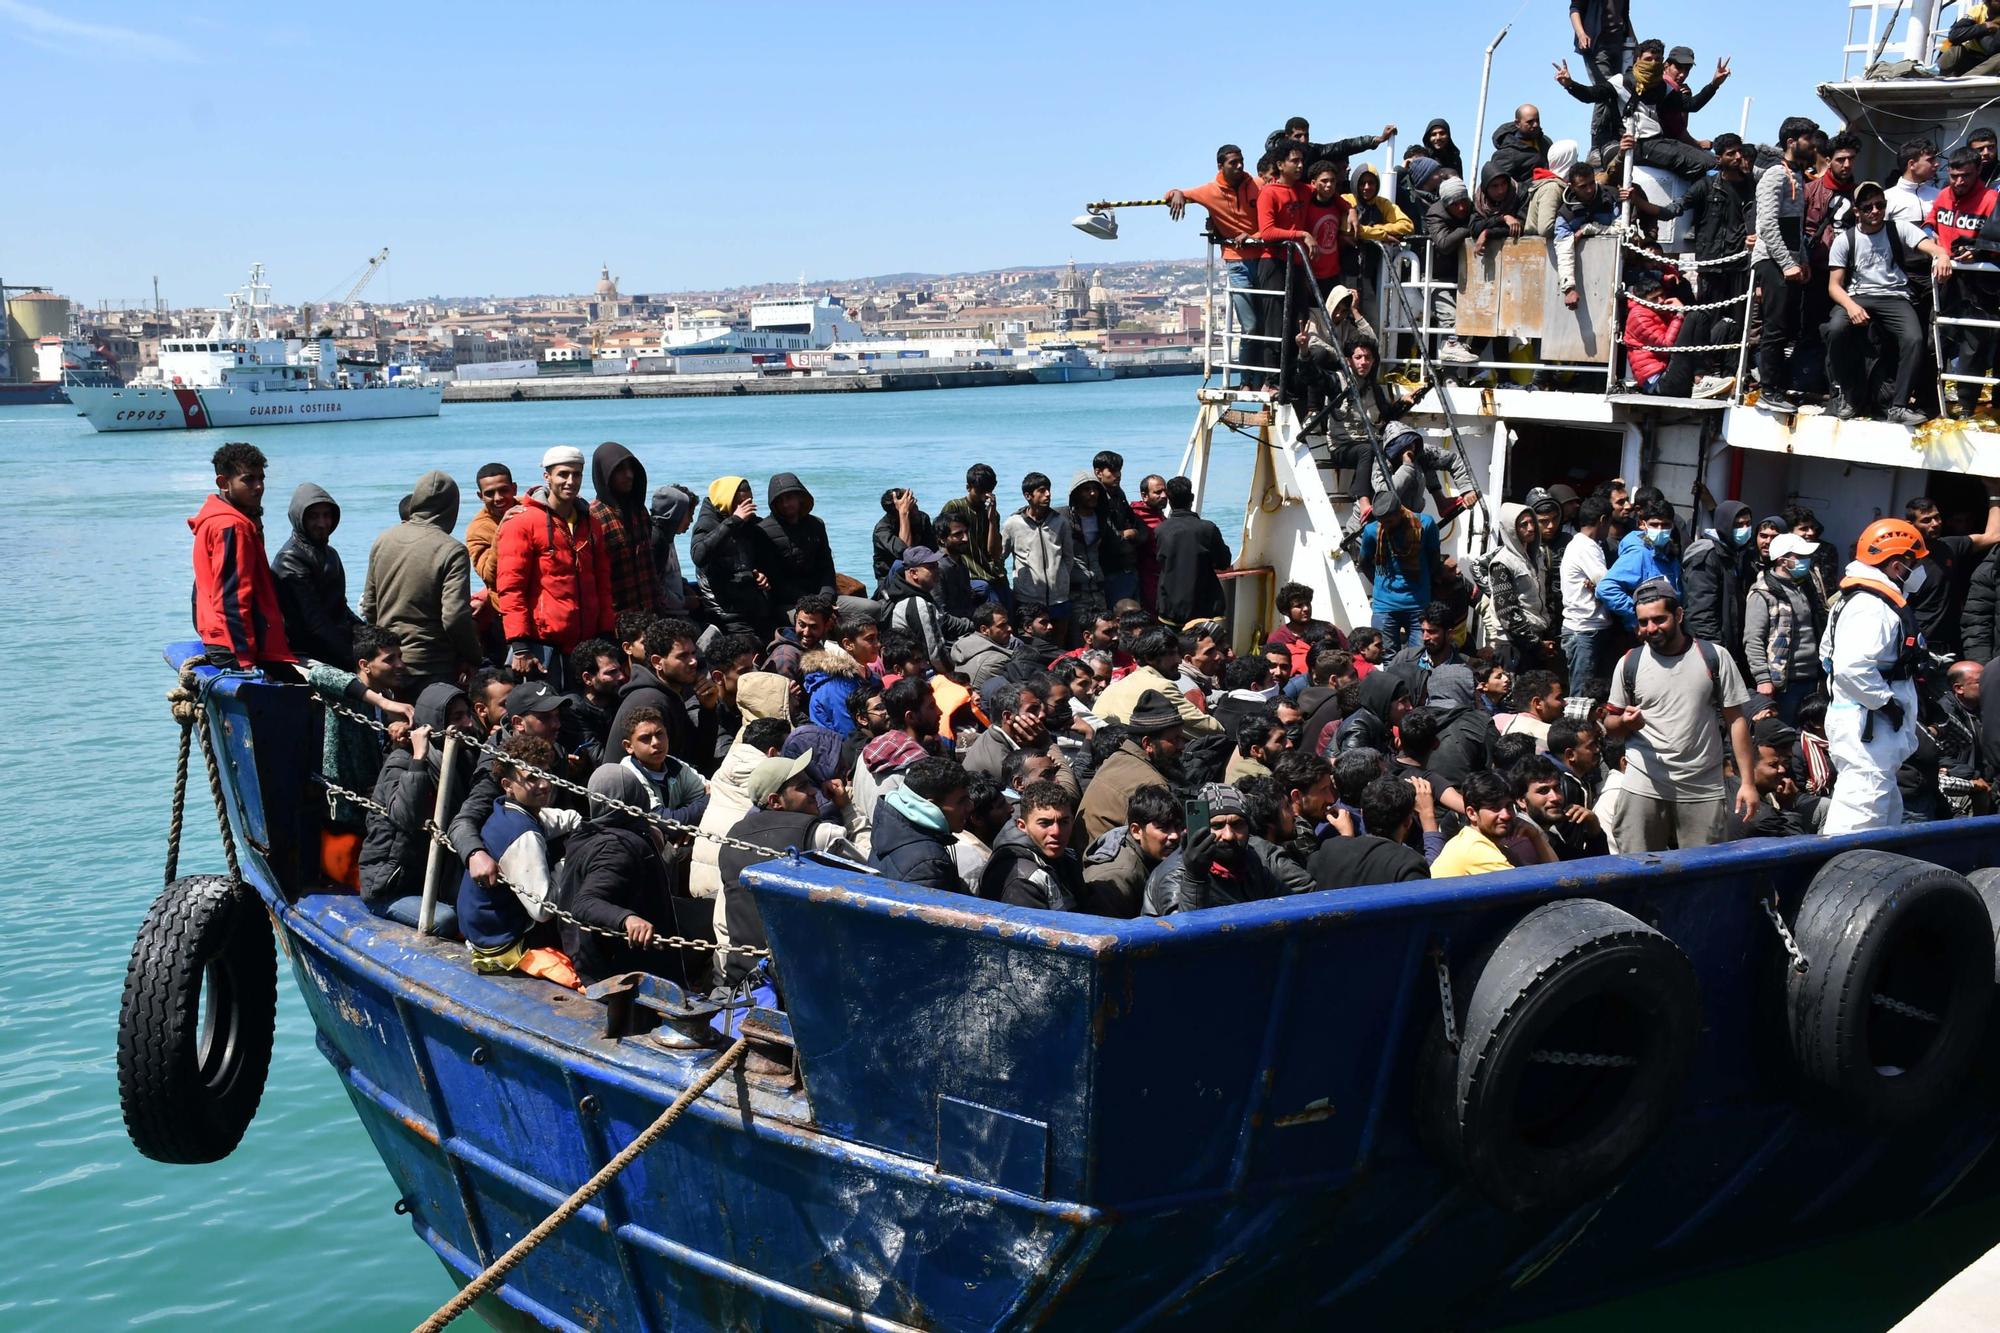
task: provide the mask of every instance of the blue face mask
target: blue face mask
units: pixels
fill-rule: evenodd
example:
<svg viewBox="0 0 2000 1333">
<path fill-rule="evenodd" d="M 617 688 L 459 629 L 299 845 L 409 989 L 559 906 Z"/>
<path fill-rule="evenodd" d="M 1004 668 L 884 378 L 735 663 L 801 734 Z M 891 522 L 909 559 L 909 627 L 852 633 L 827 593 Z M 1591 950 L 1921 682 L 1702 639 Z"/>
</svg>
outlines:
<svg viewBox="0 0 2000 1333">
<path fill-rule="evenodd" d="M 1731 539 L 1734 544 L 1739 547 L 1748 545 L 1754 535 L 1754 528 L 1748 527 L 1738 527 L 1731 530 Z"/>
<path fill-rule="evenodd" d="M 1655 529 L 1641 528 L 1643 539 L 1648 547 L 1657 550 L 1665 547 L 1673 540 L 1673 534 L 1670 528 Z"/>
<path fill-rule="evenodd" d="M 1811 578 L 1813 570 L 1809 563 L 1795 563 L 1790 570 L 1790 577 L 1796 581 L 1804 582 Z"/>
</svg>

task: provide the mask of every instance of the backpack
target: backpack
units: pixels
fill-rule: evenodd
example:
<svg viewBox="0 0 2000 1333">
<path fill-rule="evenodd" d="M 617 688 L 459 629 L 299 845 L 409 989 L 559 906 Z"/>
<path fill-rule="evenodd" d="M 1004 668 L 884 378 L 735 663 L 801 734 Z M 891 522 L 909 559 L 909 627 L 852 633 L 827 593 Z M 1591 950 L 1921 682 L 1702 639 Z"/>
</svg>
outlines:
<svg viewBox="0 0 2000 1333">
<path fill-rule="evenodd" d="M 1719 710 L 1722 706 L 1719 676 L 1719 653 L 1709 641 L 1690 637 L 1690 642 L 1699 652 L 1710 677 L 1712 705 Z M 1636 685 L 1642 648 L 1636 647 L 1624 653 L 1620 663 L 1620 673 L 1628 700 L 1628 707 L 1636 706 Z"/>
</svg>

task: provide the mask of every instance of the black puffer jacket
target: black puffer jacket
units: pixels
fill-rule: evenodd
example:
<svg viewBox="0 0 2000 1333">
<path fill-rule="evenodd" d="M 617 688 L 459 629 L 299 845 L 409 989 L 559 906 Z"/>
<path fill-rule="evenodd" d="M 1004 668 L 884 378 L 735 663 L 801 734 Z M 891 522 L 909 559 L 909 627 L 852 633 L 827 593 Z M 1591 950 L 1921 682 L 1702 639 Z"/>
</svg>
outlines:
<svg viewBox="0 0 2000 1333">
<path fill-rule="evenodd" d="M 1053 864 L 1044 859 L 1039 850 L 1019 828 L 1011 824 L 995 839 L 993 854 L 981 876 L 978 897 L 1011 905 L 1071 912 L 1083 911 L 1087 895 L 1080 862 L 1074 853 L 1068 850 Z"/>
<path fill-rule="evenodd" d="M 1961 620 L 1963 657 L 1983 664 L 2000 655 L 2000 548 L 1995 548 L 1982 559 L 1972 575 L 1966 596 Z"/>
<path fill-rule="evenodd" d="M 772 564 L 767 570 L 771 585 L 769 593 L 773 613 L 781 620 L 787 619 L 799 598 L 816 593 L 835 596 L 835 565 L 828 534 L 823 521 L 812 515 L 813 497 L 794 473 L 776 473 L 770 480 L 767 491 L 767 512 L 760 522 L 772 555 Z M 794 494 L 804 497 L 798 517 L 787 525 L 776 513 L 779 498 Z"/>
<path fill-rule="evenodd" d="M 756 584 L 757 573 L 764 571 L 775 587 L 775 559 L 762 526 L 757 520 L 741 520 L 706 497 L 701 503 L 691 534 L 690 552 L 699 573 L 699 583 L 708 617 L 725 633 L 752 633 L 768 640 L 778 623 L 769 593 Z"/>
<path fill-rule="evenodd" d="M 1488 177 L 1488 172 L 1497 167 L 1523 187 L 1529 183 L 1536 168 L 1547 168 L 1550 141 L 1546 135 L 1539 132 L 1531 136 L 1523 132 L 1511 121 L 1497 127 L 1490 139 L 1495 152 L 1481 171 L 1482 184 Z"/>
<path fill-rule="evenodd" d="M 592 981 L 627 971 L 656 971 L 662 958 L 658 951 L 630 945 L 622 935 L 626 916 L 637 915 L 657 926 L 671 926 L 674 920 L 665 865 L 658 855 L 640 817 L 610 808 L 584 822 L 568 839 L 557 885 L 557 904 L 585 923 L 622 934 L 613 938 L 564 922 L 561 939 L 582 977 Z M 611 793 L 631 804 L 644 793 L 633 790 Z"/>
<path fill-rule="evenodd" d="M 1162 861 L 1149 876 L 1143 914 L 1155 916 L 1283 896 L 1286 891 L 1250 844 L 1242 844 L 1229 865 L 1217 864 L 1215 837 L 1205 829 L 1193 832 L 1183 847 Z"/>
<path fill-rule="evenodd" d="M 1388 717 L 1397 695 L 1409 696 L 1410 686 L 1408 679 L 1398 673 L 1378 668 L 1360 683 L 1359 707 L 1339 722 L 1335 742 L 1336 751 L 1341 753 L 1360 748 L 1373 748 L 1387 755 L 1395 749 Z"/>
<path fill-rule="evenodd" d="M 940 891 L 960 893 L 968 892 L 955 867 L 950 834 L 939 835 L 917 825 L 885 796 L 877 801 L 872 820 L 869 864 L 889 878 Z"/>
<path fill-rule="evenodd" d="M 1686 548 L 1682 567 L 1686 633 L 1727 649 L 1746 673 L 1748 665 L 1743 652 L 1745 604 L 1756 551 L 1752 544 L 1736 547 L 1727 544 L 1727 535 L 1748 506 L 1734 500 L 1720 502 L 1715 509 L 1715 525 Z"/>
<path fill-rule="evenodd" d="M 353 628 L 365 622 L 347 605 L 344 565 L 338 552 L 328 543 L 313 542 L 304 531 L 304 515 L 310 507 L 323 503 L 334 507 L 336 529 L 340 510 L 328 492 L 310 481 L 296 488 L 288 510 L 292 533 L 273 559 L 272 567 L 287 639 L 296 654 L 352 671 L 355 665 L 352 641 Z"/>
<path fill-rule="evenodd" d="M 464 697 L 463 692 L 448 683 L 436 683 L 424 688 L 414 705 L 416 725 L 430 727 L 435 741 L 424 763 L 416 762 L 407 748 L 391 749 L 378 775 L 372 798 L 390 811 L 389 817 L 370 810 L 367 816 L 359 867 L 359 884 L 364 899 L 377 908 L 397 899 L 421 893 L 430 843 L 422 828 L 434 812 L 447 716 L 453 700 Z M 459 762 L 469 778 L 476 764 L 477 754 L 465 746 Z"/>
</svg>

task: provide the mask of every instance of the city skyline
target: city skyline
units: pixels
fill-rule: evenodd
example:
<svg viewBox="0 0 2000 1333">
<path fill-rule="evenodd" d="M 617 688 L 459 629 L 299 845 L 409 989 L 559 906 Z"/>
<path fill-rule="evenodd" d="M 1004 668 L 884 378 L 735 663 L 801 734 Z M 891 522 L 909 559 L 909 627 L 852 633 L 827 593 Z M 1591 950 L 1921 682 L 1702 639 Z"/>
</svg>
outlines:
<svg viewBox="0 0 2000 1333">
<path fill-rule="evenodd" d="M 31 55 L 12 70 L 18 104 L 59 110 L 33 120 L 16 158 L 16 180 L 38 185 L 0 220 L 0 277 L 45 284 L 88 305 L 150 303 L 154 274 L 172 307 L 213 306 L 261 259 L 281 301 L 336 297 L 371 252 L 393 250 L 368 298 L 388 303 L 432 293 L 576 293 L 607 259 L 627 291 L 695 291 L 849 280 L 814 274 L 949 274 L 1185 258 L 1200 254 L 1196 217 L 1174 225 L 1160 209 L 1125 210 L 1118 243 L 1093 242 L 1067 225 L 1092 197 L 1141 198 L 1206 179 L 1219 141 L 1255 146 L 1289 114 L 1309 114 L 1320 139 L 1401 126 L 1403 144 L 1441 113 L 1470 150 L 1481 53 L 1507 16 L 1472 3 L 1434 7 L 1421 33 L 1387 12 L 1328 13 L 1339 50 L 1371 69 L 1381 51 L 1438 80 L 1303 76 L 1290 86 L 1205 40 L 1214 11 L 1178 4 L 1077 11 L 1029 6 L 1001 24 L 949 7 L 880 14 L 863 27 L 851 12 L 804 6 L 759 7 L 754 32 L 733 9 L 587 11 L 582 18 L 524 6 L 397 13 L 394 26 L 309 25 L 279 13 L 246 28 L 239 12 L 202 4 L 176 9 L 170 29 L 151 8 L 99 5 L 85 17 L 27 0 L 0 0 L 0 34 Z M 1660 37 L 1695 46 L 1702 81 L 1720 54 L 1734 57 L 1734 77 L 1696 124 L 1702 134 L 1737 128 L 1744 95 L 1755 97 L 1750 129 L 1764 139 L 1784 114 L 1824 114 L 1810 88 L 1838 73 L 1841 16 L 1794 0 L 1763 13 L 1757 29 L 1796 35 L 1793 45 L 1756 50 L 1719 0 L 1690 0 Z M 1488 131 L 1524 99 L 1538 102 L 1553 137 L 1581 134 L 1589 115 L 1549 78 L 1551 62 L 1571 55 L 1563 13 L 1523 7 L 1495 61 Z M 1708 35 L 1735 30 L 1747 40 L 1715 45 Z"/>
</svg>

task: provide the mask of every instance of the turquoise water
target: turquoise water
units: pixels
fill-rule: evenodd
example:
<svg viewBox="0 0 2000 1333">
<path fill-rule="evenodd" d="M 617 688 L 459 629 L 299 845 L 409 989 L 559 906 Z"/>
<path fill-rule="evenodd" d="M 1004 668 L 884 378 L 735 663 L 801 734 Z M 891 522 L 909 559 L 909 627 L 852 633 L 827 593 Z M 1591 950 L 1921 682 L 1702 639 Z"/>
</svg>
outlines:
<svg viewBox="0 0 2000 1333">
<path fill-rule="evenodd" d="M 139 1157 L 126 1142 L 115 1097 L 114 1026 L 130 941 L 158 886 L 177 738 L 162 697 L 173 681 L 160 656 L 166 641 L 188 637 L 189 535 L 185 522 L 212 486 L 213 433 L 96 434 L 67 407 L 0 412 L 0 579 L 17 647 L 0 692 L 0 774 L 6 796 L 0 846 L 7 887 L 0 989 L 0 1197 L 8 1201 L 0 1235 L 0 1328 L 388 1329 L 410 1327 L 451 1292 L 442 1270 L 392 1207 L 397 1196 L 314 1039 L 288 974 L 281 976 L 278 1045 L 258 1118 L 235 1155 L 210 1167 L 166 1167 Z M 242 432 L 270 456 L 266 535 L 275 552 L 292 488 L 305 479 L 325 485 L 343 505 L 336 536 L 357 601 L 368 548 L 420 473 L 441 466 L 461 481 L 468 518 L 476 468 L 497 459 L 530 480 L 547 445 L 621 440 L 641 455 L 653 482 L 680 481 L 700 494 L 715 475 L 748 474 L 759 490 L 771 471 L 798 471 L 815 494 L 842 569 L 870 580 L 870 536 L 883 488 L 910 485 L 929 511 L 962 492 L 965 467 L 986 460 L 1002 476 L 1003 502 L 1026 470 L 1047 471 L 1060 487 L 1102 447 L 1123 452 L 1131 477 L 1177 468 L 1193 417 L 1193 377 L 1094 384 L 784 398 L 449 405 L 438 420 L 270 427 Z M 189 873 L 221 866 L 205 801 L 190 814 Z M 1212 474 L 1220 495 L 1240 496 L 1247 472 L 1240 450 Z"/>
<path fill-rule="evenodd" d="M 188 637 L 188 517 L 212 485 L 206 459 L 219 437 L 173 433 L 96 435 L 66 407 L 0 411 L 0 579 L 17 649 L 0 679 L 0 862 L 7 884 L 0 940 L 0 1197 L 8 1201 L 0 1231 L 0 1329 L 407 1329 L 451 1293 L 443 1271 L 392 1208 L 396 1192 L 321 1055 L 288 974 L 281 976 L 277 1049 L 258 1118 L 235 1155 L 210 1167 L 167 1167 L 140 1158 L 126 1142 L 115 1097 L 114 1026 L 130 941 L 158 886 L 176 737 L 162 698 L 172 680 L 159 655 L 167 640 Z M 1101 447 L 1126 456 L 1129 479 L 1177 468 L 1192 420 L 1193 378 L 1091 384 L 825 397 L 451 406 L 435 421 L 274 427 L 245 432 L 272 458 L 267 503 L 274 551 L 292 487 L 310 478 L 344 505 L 336 536 L 357 598 L 368 548 L 418 474 L 442 466 L 469 492 L 478 465 L 500 459 L 528 479 L 546 445 L 619 439 L 641 454 L 654 482 L 679 481 L 699 491 L 717 474 L 768 475 L 797 470 L 816 493 L 842 568 L 865 578 L 881 490 L 908 484 L 931 511 L 959 491 L 969 462 L 991 462 L 1008 490 L 1030 468 L 1066 482 Z M 1940 1220 L 1749 1273 L 1730 1274 L 1545 1325 L 1545 1332 L 1689 1326 L 1880 1330 L 1978 1250 L 1968 1238 L 1994 1234 L 1992 1217 Z M 1220 436 L 1208 512 L 1231 534 L 1249 467 L 1237 436 Z M 198 801 L 182 863 L 189 872 L 220 869 L 221 857 Z"/>
</svg>

